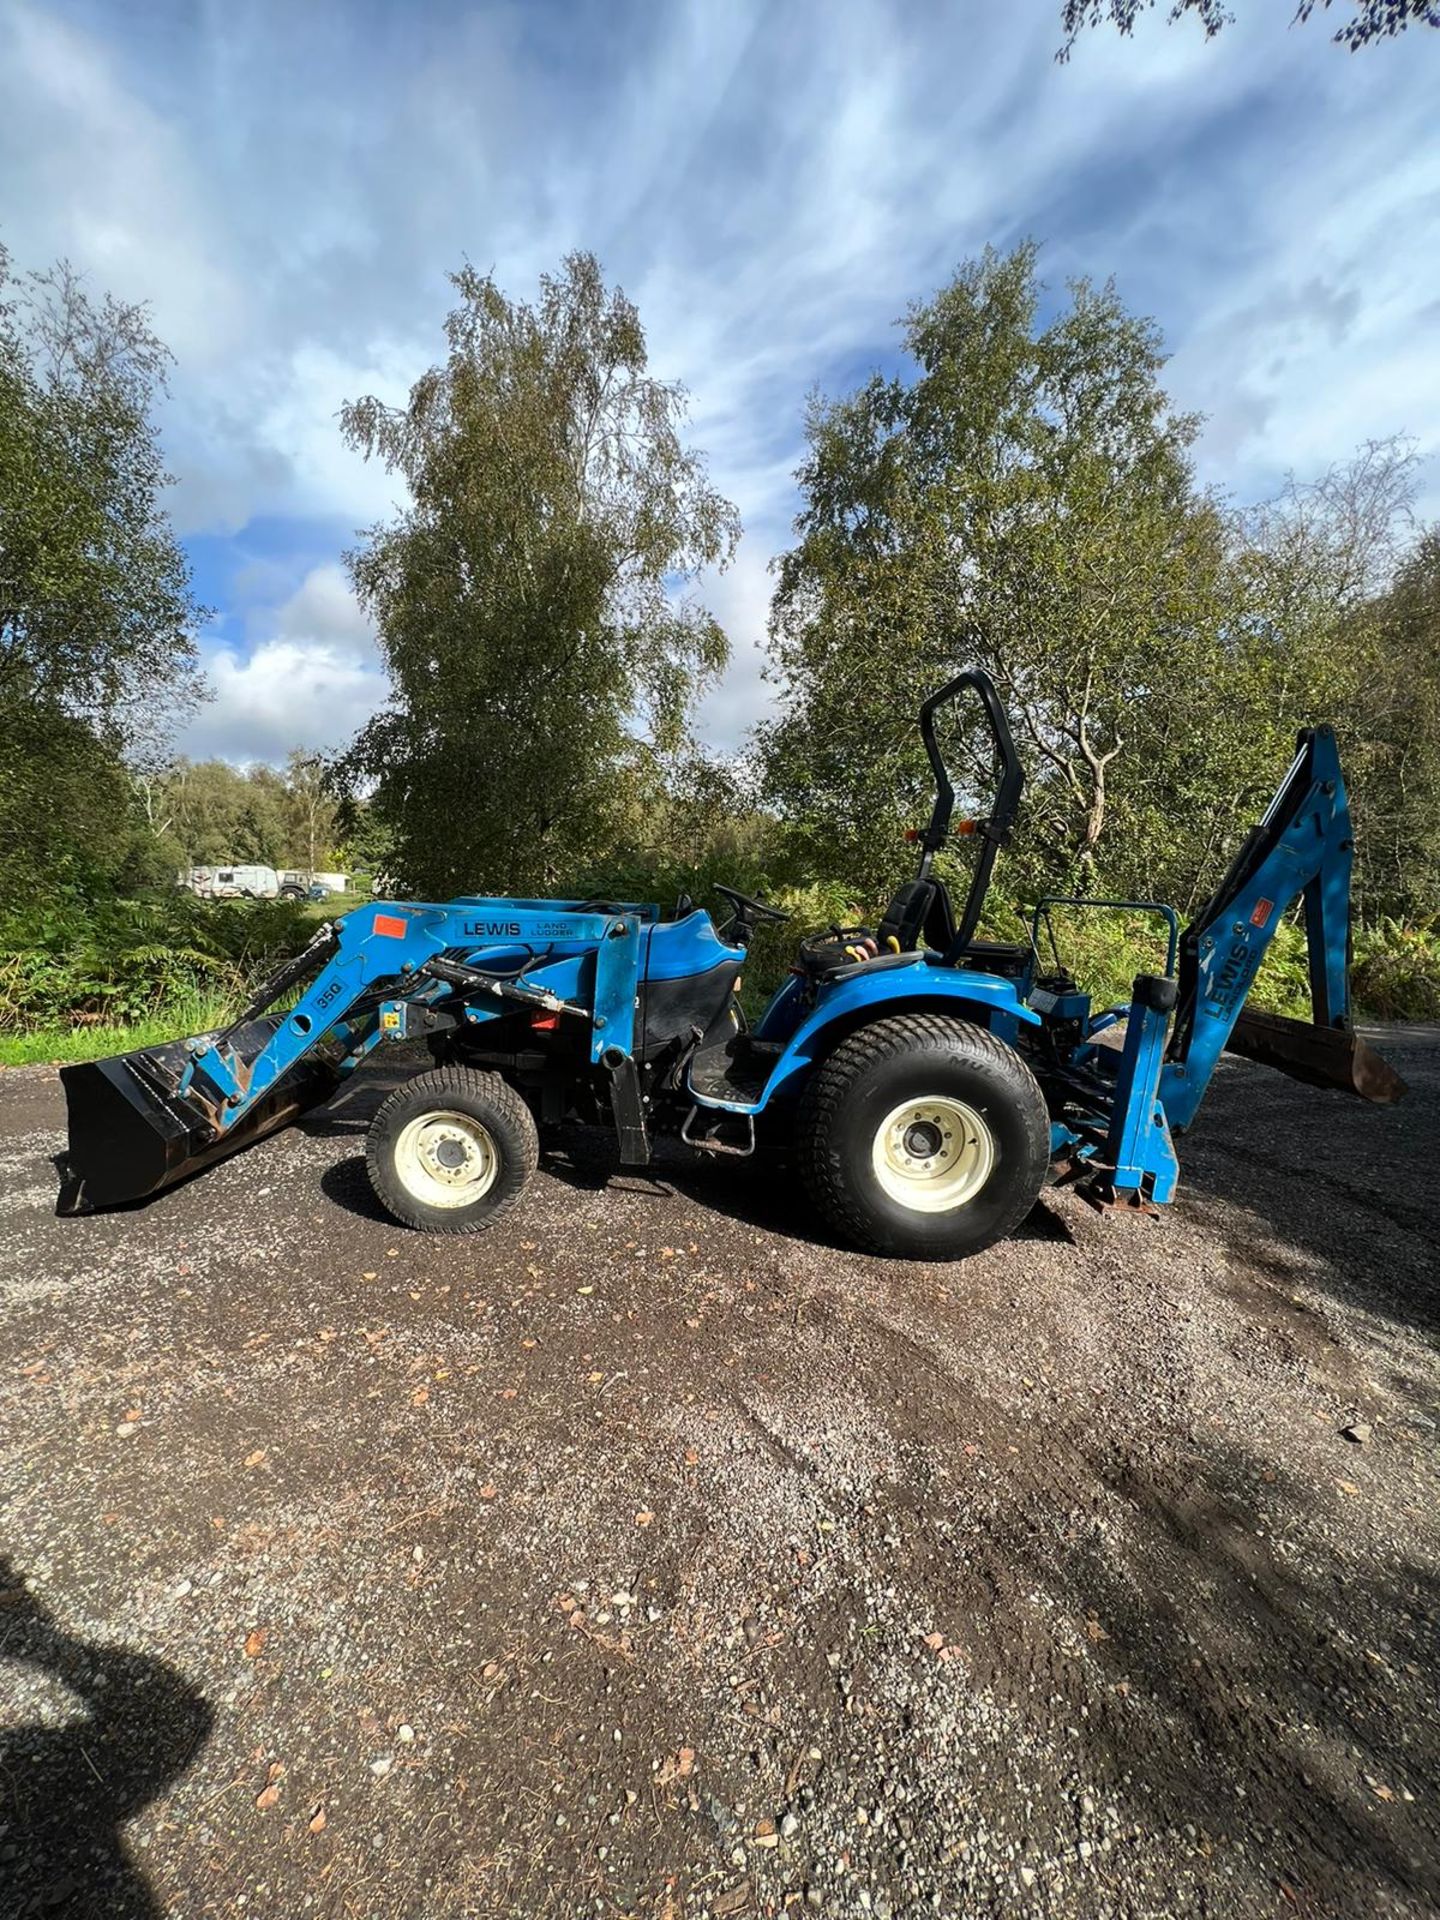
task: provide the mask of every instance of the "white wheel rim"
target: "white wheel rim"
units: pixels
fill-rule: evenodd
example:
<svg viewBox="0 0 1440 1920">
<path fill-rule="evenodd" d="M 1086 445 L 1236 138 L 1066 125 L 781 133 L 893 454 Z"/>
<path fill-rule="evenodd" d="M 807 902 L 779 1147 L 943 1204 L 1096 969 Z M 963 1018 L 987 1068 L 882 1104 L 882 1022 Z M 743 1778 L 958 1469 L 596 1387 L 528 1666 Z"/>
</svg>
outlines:
<svg viewBox="0 0 1440 1920">
<path fill-rule="evenodd" d="M 995 1167 L 996 1148 L 993 1134 L 983 1117 L 967 1104 L 945 1095 L 911 1099 L 894 1108 L 879 1125 L 872 1146 L 872 1166 L 879 1185 L 889 1198 L 909 1210 L 924 1213 L 946 1212 L 967 1204 L 985 1187 Z"/>
<path fill-rule="evenodd" d="M 431 1110 L 411 1120 L 400 1132 L 394 1147 L 394 1167 L 399 1180 L 411 1198 L 428 1207 L 453 1209 L 471 1205 L 492 1188 L 499 1171 L 499 1155 L 489 1130 L 470 1114 L 449 1110 Z"/>
</svg>

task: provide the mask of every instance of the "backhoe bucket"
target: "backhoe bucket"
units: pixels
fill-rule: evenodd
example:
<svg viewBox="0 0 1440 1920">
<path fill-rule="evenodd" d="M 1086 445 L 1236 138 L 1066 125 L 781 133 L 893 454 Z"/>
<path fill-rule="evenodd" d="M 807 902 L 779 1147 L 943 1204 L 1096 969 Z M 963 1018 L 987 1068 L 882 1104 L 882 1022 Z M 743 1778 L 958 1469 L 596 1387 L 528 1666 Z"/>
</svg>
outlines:
<svg viewBox="0 0 1440 1920">
<path fill-rule="evenodd" d="M 1265 1063 L 1309 1085 L 1339 1088 L 1376 1104 L 1391 1104 L 1403 1097 L 1407 1086 L 1393 1068 L 1358 1035 L 1346 1029 L 1319 1027 L 1303 1021 L 1246 1009 L 1241 1013 L 1226 1044 L 1227 1051 Z"/>
<path fill-rule="evenodd" d="M 331 1067 L 311 1057 L 300 1063 L 233 1130 L 220 1131 L 213 1110 L 196 1092 L 182 1095 L 178 1088 L 192 1050 L 215 1037 L 208 1035 L 60 1068 L 67 1104 L 69 1136 L 57 1213 L 77 1214 L 147 1199 L 285 1124 L 332 1093 L 339 1079 Z M 272 1037 L 283 1015 L 252 1019 L 230 1033 L 227 1042 L 239 1062 L 251 1062 Z"/>
</svg>

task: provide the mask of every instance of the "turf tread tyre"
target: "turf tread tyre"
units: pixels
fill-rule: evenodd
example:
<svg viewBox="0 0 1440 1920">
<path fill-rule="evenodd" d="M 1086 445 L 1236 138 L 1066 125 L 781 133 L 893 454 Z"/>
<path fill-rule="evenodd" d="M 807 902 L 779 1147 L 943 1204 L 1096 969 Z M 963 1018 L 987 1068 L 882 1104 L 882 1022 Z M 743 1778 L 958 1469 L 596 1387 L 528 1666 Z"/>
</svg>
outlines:
<svg viewBox="0 0 1440 1920">
<path fill-rule="evenodd" d="M 812 1075 L 800 1103 L 797 1146 L 802 1177 L 812 1201 L 839 1234 L 869 1252 L 939 1260 L 965 1257 L 1009 1235 L 1038 1199 L 1049 1161 L 1049 1120 L 1044 1098 L 1027 1065 L 1015 1050 L 983 1028 L 939 1013 L 913 1013 L 876 1020 L 843 1038 Z M 898 1087 L 904 1077 L 896 1062 L 915 1065 L 916 1092 L 926 1092 L 924 1062 L 940 1062 L 943 1072 L 962 1060 L 997 1107 L 996 1129 L 1004 1134 L 997 1168 L 975 1200 L 949 1214 L 905 1216 L 904 1210 L 885 1200 L 867 1165 L 873 1131 L 855 1123 L 866 1089 L 890 1075 Z"/>
<path fill-rule="evenodd" d="M 535 1119 L 522 1097 L 497 1073 L 453 1065 L 420 1073 L 393 1091 L 377 1110 L 366 1136 L 366 1167 L 372 1189 L 385 1210 L 402 1224 L 427 1232 L 454 1235 L 484 1232 L 514 1203 L 538 1165 L 539 1143 Z M 465 1111 L 482 1121 L 490 1135 L 500 1162 L 493 1184 L 473 1206 L 454 1210 L 426 1206 L 407 1191 L 395 1168 L 393 1147 L 403 1127 L 428 1109 Z"/>
</svg>

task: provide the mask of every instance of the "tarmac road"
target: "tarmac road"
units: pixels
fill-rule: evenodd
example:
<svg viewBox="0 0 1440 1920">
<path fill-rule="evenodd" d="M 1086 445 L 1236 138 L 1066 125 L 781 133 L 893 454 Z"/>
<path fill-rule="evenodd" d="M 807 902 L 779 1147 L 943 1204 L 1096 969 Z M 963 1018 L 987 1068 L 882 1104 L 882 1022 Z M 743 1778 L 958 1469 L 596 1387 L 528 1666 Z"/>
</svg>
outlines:
<svg viewBox="0 0 1440 1920">
<path fill-rule="evenodd" d="M 0 1073 L 0 1500 L 0 1915 L 681 1918 L 707 1915 L 1416 1916 L 1440 1905 L 1437 1385 L 1440 1057 L 1435 1029 L 1401 1029 L 1385 1042 L 1412 1093 L 1386 1111 L 1228 1062 L 1182 1158 L 1183 1197 L 1161 1220 L 1101 1218 L 1067 1192 L 1048 1196 L 1017 1239 L 961 1266 L 891 1264 L 828 1245 L 794 1191 L 755 1168 L 685 1163 L 608 1183 L 601 1141 L 544 1168 L 523 1208 L 485 1238 L 450 1241 L 404 1232 L 374 1208 L 360 1160 L 365 1118 L 388 1083 L 378 1070 L 337 1105 L 136 1212 L 66 1221 L 52 1215 L 63 1103 L 51 1071 Z"/>
</svg>

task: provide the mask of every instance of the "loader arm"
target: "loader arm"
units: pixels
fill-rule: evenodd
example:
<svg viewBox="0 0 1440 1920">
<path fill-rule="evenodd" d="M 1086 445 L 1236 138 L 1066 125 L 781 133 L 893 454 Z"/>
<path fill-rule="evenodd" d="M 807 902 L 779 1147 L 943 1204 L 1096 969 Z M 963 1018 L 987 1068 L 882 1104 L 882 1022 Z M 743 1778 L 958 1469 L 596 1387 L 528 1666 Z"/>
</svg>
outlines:
<svg viewBox="0 0 1440 1920">
<path fill-rule="evenodd" d="M 1300 732 L 1295 758 L 1261 821 L 1251 829 L 1224 876 L 1181 940 L 1177 1009 L 1158 1091 L 1169 1125 L 1178 1132 L 1191 1125 L 1223 1050 L 1244 1054 L 1315 1085 L 1340 1087 L 1377 1102 L 1396 1101 L 1404 1091 L 1403 1081 L 1352 1031 L 1350 1000 L 1350 886 L 1354 844 L 1349 804 L 1333 730 L 1324 726 Z M 1243 1010 L 1258 970 L 1287 912 L 1303 897 L 1312 1018 L 1310 1023 Z"/>
<path fill-rule="evenodd" d="M 632 1067 L 640 927 L 655 909 L 477 897 L 444 904 L 375 903 L 322 927 L 308 948 L 264 983 L 234 1023 L 217 1033 L 61 1069 L 69 1115 L 69 1151 L 60 1211 L 74 1212 L 146 1198 L 290 1120 L 331 1095 L 342 1080 L 382 1039 L 420 1038 L 435 1026 L 483 1022 L 528 1007 L 536 1014 L 571 1014 L 589 1029 L 589 1059 L 626 1087 Z M 267 1011 L 309 974 L 289 1009 Z"/>
</svg>

